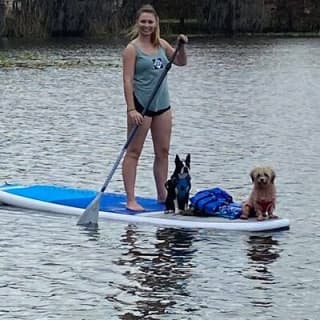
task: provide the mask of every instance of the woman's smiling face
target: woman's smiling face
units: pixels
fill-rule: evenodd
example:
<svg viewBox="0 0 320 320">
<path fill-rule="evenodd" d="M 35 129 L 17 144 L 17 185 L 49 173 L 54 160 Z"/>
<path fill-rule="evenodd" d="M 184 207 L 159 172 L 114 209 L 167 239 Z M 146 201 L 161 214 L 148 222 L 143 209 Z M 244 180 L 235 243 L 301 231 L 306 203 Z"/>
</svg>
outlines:
<svg viewBox="0 0 320 320">
<path fill-rule="evenodd" d="M 156 17 L 151 13 L 143 12 L 139 17 L 137 21 L 137 23 L 139 30 L 140 34 L 145 35 L 150 35 L 155 31 L 156 27 Z"/>
</svg>

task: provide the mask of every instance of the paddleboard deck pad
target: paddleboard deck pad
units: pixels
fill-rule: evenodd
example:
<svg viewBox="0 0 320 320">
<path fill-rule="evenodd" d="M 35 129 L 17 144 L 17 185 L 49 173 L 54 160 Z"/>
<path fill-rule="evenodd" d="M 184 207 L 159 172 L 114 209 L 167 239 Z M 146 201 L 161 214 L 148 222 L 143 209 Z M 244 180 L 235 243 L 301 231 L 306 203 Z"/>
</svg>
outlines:
<svg viewBox="0 0 320 320">
<path fill-rule="evenodd" d="M 241 220 L 239 219 L 231 220 L 219 217 L 210 217 L 188 216 L 177 214 L 164 213 L 165 208 L 163 204 L 158 203 L 156 199 L 144 197 L 137 197 L 138 202 L 145 208 L 145 212 L 136 212 L 126 209 L 126 195 L 118 193 L 107 192 L 103 195 L 100 206 L 99 218 L 112 220 L 123 221 L 130 223 L 145 223 L 164 226 L 187 228 L 196 228 L 243 231 L 265 231 L 288 230 L 290 224 L 288 219 L 281 218 L 262 221 L 258 221 L 254 218 L 247 220 Z M 58 214 L 76 215 L 80 216 L 97 195 L 97 191 L 62 186 L 38 184 L 30 185 L 8 184 L 0 185 L 0 203 L 6 205 L 40 211 L 52 212 Z"/>
</svg>

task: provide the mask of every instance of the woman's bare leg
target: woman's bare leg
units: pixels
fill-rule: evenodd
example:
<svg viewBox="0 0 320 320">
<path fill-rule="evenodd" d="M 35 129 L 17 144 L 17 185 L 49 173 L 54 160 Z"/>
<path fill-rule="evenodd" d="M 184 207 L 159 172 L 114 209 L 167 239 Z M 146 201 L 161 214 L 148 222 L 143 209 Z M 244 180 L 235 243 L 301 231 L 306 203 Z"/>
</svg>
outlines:
<svg viewBox="0 0 320 320">
<path fill-rule="evenodd" d="M 145 117 L 143 123 L 139 128 L 136 133 L 133 139 L 129 145 L 122 164 L 122 173 L 124 184 L 125 189 L 127 196 L 127 208 L 132 210 L 139 211 L 145 210 L 140 204 L 138 204 L 135 198 L 135 188 L 136 176 L 138 161 L 142 151 L 143 147 L 151 122 L 151 117 Z M 133 126 L 129 124 L 128 127 L 128 134 L 132 130 Z"/>
<path fill-rule="evenodd" d="M 168 173 L 168 158 L 170 146 L 171 133 L 172 127 L 172 113 L 170 109 L 164 113 L 160 115 L 153 117 L 151 125 L 151 131 L 154 149 L 155 156 L 153 168 L 158 200 L 162 202 L 165 202 L 167 192 L 165 188 L 165 182 L 167 181 Z"/>
</svg>

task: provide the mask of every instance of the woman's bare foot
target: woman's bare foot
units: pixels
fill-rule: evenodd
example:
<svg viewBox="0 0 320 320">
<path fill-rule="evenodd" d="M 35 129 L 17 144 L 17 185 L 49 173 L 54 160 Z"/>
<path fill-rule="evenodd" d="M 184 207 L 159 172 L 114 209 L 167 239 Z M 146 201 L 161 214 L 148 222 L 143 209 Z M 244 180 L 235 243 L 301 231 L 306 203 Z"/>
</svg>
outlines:
<svg viewBox="0 0 320 320">
<path fill-rule="evenodd" d="M 128 201 L 126 207 L 128 210 L 140 212 L 143 211 L 145 211 L 145 209 L 139 204 L 134 200 L 135 201 Z"/>
</svg>

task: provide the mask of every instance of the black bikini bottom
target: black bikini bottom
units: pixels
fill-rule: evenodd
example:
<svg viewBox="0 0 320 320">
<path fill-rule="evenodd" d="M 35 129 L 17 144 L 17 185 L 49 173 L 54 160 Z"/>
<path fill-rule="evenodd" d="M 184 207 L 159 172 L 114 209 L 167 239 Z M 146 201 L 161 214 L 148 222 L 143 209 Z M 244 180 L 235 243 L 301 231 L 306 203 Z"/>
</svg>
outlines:
<svg viewBox="0 0 320 320">
<path fill-rule="evenodd" d="M 156 116 L 160 115 L 165 112 L 169 110 L 172 107 L 170 106 L 167 107 L 158 111 L 153 111 L 147 110 L 145 114 L 145 116 L 153 117 Z M 142 113 L 144 109 L 144 108 L 139 102 L 136 97 L 135 95 L 134 97 L 134 101 L 136 110 L 140 113 Z"/>
</svg>

